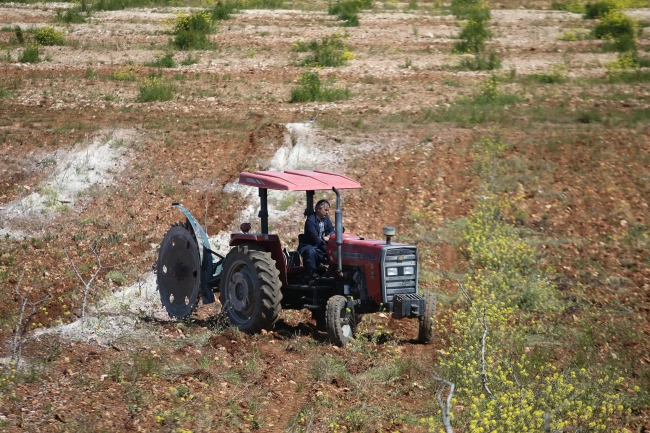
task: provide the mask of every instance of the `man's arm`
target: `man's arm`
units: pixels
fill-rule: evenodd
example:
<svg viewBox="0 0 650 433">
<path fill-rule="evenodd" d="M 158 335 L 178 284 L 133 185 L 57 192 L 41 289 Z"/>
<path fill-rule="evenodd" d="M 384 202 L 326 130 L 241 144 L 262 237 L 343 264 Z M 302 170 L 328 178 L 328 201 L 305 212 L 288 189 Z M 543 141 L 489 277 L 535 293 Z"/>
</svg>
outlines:
<svg viewBox="0 0 650 433">
<path fill-rule="evenodd" d="M 323 240 L 318 236 L 318 227 L 310 216 L 305 223 L 305 234 L 308 240 L 309 244 L 315 246 L 319 247 L 324 244 Z"/>
</svg>

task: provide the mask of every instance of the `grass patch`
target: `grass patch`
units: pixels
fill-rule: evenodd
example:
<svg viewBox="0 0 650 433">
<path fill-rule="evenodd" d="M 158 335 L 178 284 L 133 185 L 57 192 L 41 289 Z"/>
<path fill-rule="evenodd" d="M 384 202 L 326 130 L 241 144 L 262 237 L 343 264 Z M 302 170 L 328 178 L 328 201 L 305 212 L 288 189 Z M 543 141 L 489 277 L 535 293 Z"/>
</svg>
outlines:
<svg viewBox="0 0 650 433">
<path fill-rule="evenodd" d="M 161 77 L 151 76 L 153 77 L 146 78 L 139 87 L 140 95 L 137 100 L 139 102 L 150 102 L 159 101 L 163 102 L 173 99 L 174 87 L 171 83 L 166 83 Z"/>
<path fill-rule="evenodd" d="M 193 54 L 189 53 L 188 53 L 187 57 L 181 61 L 181 65 L 184 66 L 189 66 L 198 63 L 200 59 L 197 57 L 191 55 Z"/>
<path fill-rule="evenodd" d="M 548 84 L 558 84 L 566 82 L 567 78 L 567 69 L 566 65 L 562 64 L 555 64 L 557 65 L 552 65 L 546 73 L 538 74 L 531 74 L 526 77 L 525 82 L 529 83 Z"/>
<path fill-rule="evenodd" d="M 97 0 L 92 6 L 92 11 L 115 11 L 130 8 L 150 7 L 157 6 L 162 6 L 179 5 L 172 0 Z"/>
<path fill-rule="evenodd" d="M 24 63 L 36 63 L 41 61 L 39 54 L 39 45 L 35 43 L 29 43 L 19 58 L 19 62 Z"/>
<path fill-rule="evenodd" d="M 89 16 L 87 13 L 85 17 L 82 13 L 82 8 L 77 7 L 66 8 L 64 12 L 60 9 L 56 9 L 56 15 L 53 20 L 53 22 L 67 24 L 77 24 L 84 23 L 88 20 Z"/>
<path fill-rule="evenodd" d="M 308 102 L 319 101 L 330 102 L 349 99 L 351 94 L 347 87 L 343 89 L 335 87 L 336 79 L 335 77 L 328 78 L 324 84 L 320 79 L 317 72 L 306 72 L 300 77 L 299 86 L 295 87 L 291 90 L 291 97 L 290 102 Z"/>
<path fill-rule="evenodd" d="M 481 71 L 488 71 L 493 70 L 500 69 L 501 65 L 501 61 L 499 57 L 493 52 L 491 52 L 486 55 L 484 54 L 478 54 L 468 58 L 469 57 L 462 58 L 458 65 L 456 69 L 460 70 Z"/>
<path fill-rule="evenodd" d="M 177 66 L 173 58 L 173 54 L 170 53 L 163 56 L 159 56 L 153 61 L 149 62 L 145 62 L 144 66 L 163 68 L 173 68 Z"/>
<path fill-rule="evenodd" d="M 347 64 L 347 61 L 353 59 L 354 55 L 343 42 L 346 37 L 338 33 L 332 35 L 323 37 L 320 41 L 314 40 L 308 44 L 302 42 L 298 42 L 292 46 L 292 50 L 296 52 L 302 52 L 311 51 L 312 53 L 305 58 L 301 63 L 302 66 L 316 67 L 320 66 L 325 67 L 337 67 Z"/>
<path fill-rule="evenodd" d="M 211 16 L 213 20 L 228 20 L 232 14 L 236 13 L 240 10 L 251 9 L 276 9 L 283 8 L 286 0 L 231 0 L 221 1 L 221 0 L 216 3 L 211 12 Z"/>
<path fill-rule="evenodd" d="M 552 2 L 551 7 L 552 10 L 557 10 L 570 12 L 580 14 L 584 13 L 585 7 L 583 3 L 578 0 L 569 0 L 562 2 L 555 2 L 557 1 Z"/>
</svg>

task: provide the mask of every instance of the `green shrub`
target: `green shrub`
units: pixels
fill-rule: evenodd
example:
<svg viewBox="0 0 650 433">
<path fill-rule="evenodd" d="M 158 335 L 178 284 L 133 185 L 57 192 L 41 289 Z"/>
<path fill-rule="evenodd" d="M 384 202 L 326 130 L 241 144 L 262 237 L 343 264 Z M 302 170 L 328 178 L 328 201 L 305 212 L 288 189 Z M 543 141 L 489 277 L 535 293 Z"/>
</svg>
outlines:
<svg viewBox="0 0 650 433">
<path fill-rule="evenodd" d="M 343 26 L 350 27 L 354 27 L 359 25 L 359 22 L 357 13 L 363 9 L 372 9 L 372 0 L 339 0 L 335 3 L 330 3 L 328 10 L 328 15 L 338 15 L 338 19 L 343 22 Z"/>
<path fill-rule="evenodd" d="M 168 101 L 173 99 L 174 86 L 172 84 L 165 82 L 161 77 L 153 76 L 152 77 L 146 78 L 143 83 L 139 86 L 140 94 L 137 100 L 139 102 Z"/>
<path fill-rule="evenodd" d="M 30 43 L 25 49 L 22 54 L 19 58 L 19 61 L 23 63 L 35 63 L 40 62 L 39 53 L 39 45 L 36 43 Z"/>
<path fill-rule="evenodd" d="M 207 36 L 212 30 L 212 24 L 210 15 L 204 11 L 193 11 L 188 15 L 182 12 L 178 13 L 172 22 L 172 32 L 175 36 L 173 40 L 173 45 L 182 50 L 206 48 L 209 44 Z"/>
<path fill-rule="evenodd" d="M 76 24 L 80 23 L 84 23 L 87 21 L 87 17 L 83 16 L 81 13 L 81 8 L 77 7 L 73 7 L 71 8 L 67 8 L 64 13 L 58 8 L 56 12 L 56 16 L 53 21 L 56 22 L 69 24 L 71 23 Z"/>
<path fill-rule="evenodd" d="M 176 64 L 171 53 L 170 53 L 160 57 L 157 57 L 154 61 L 145 63 L 145 66 L 164 68 L 172 68 L 176 67 Z"/>
<path fill-rule="evenodd" d="M 458 53 L 469 53 L 478 54 L 483 50 L 486 40 L 490 38 L 491 33 L 485 26 L 485 22 L 483 21 L 471 19 L 465 24 L 459 36 L 462 40 L 456 43 L 453 50 Z"/>
<path fill-rule="evenodd" d="M 617 10 L 611 10 L 604 15 L 599 23 L 593 28 L 593 34 L 596 38 L 610 41 L 614 50 L 623 52 L 636 50 L 636 24 L 634 20 Z"/>
<path fill-rule="evenodd" d="M 345 37 L 338 33 L 332 35 L 323 37 L 320 43 L 315 40 L 308 44 L 298 43 L 295 47 L 295 51 L 302 51 L 305 47 L 313 53 L 305 58 L 302 63 L 302 66 L 312 66 L 335 67 L 345 65 L 347 61 L 353 59 L 354 55 L 346 46 L 343 41 Z"/>
<path fill-rule="evenodd" d="M 51 27 L 43 27 L 38 30 L 35 37 L 36 41 L 41 45 L 47 46 L 58 45 L 64 45 L 64 38 L 62 32 L 58 31 Z"/>
<path fill-rule="evenodd" d="M 317 72 L 305 72 L 300 78 L 298 87 L 294 87 L 291 91 L 291 98 L 290 102 L 309 102 L 318 101 L 331 102 L 339 100 L 349 99 L 350 95 L 349 89 L 334 88 L 334 85 L 336 81 L 335 77 L 330 78 L 324 83 L 321 82 Z"/>
<path fill-rule="evenodd" d="M 585 12 L 583 17 L 586 19 L 599 19 L 612 10 L 616 9 L 616 6 L 612 2 L 608 1 L 600 1 L 593 3 L 587 3 L 584 7 Z"/>
<path fill-rule="evenodd" d="M 0 99 L 6 98 L 11 96 L 11 92 L 7 89 L 4 86 L 0 85 Z"/>
<path fill-rule="evenodd" d="M 129 65 L 115 71 L 111 76 L 114 80 L 123 81 L 134 81 L 137 79 L 136 72 L 134 66 Z"/>
<path fill-rule="evenodd" d="M 228 0 L 223 1 L 218 1 L 212 10 L 212 16 L 211 14 L 213 20 L 225 20 L 229 19 L 231 14 L 236 13 L 237 9 L 238 10 L 236 2 Z"/>
<path fill-rule="evenodd" d="M 16 26 L 15 29 L 15 34 L 17 41 L 19 44 L 23 44 L 24 42 L 24 35 L 22 30 L 20 26 Z"/>
</svg>

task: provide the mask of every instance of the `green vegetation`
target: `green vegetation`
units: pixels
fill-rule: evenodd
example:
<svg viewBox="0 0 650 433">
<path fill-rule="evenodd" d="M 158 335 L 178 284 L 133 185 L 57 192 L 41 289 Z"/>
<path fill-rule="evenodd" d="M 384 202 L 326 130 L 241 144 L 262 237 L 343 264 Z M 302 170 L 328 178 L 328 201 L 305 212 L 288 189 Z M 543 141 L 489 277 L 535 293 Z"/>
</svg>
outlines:
<svg viewBox="0 0 650 433">
<path fill-rule="evenodd" d="M 296 52 L 303 52 L 310 51 L 313 53 L 306 57 L 301 63 L 302 66 L 319 67 L 317 66 L 328 67 L 335 67 L 347 64 L 347 61 L 353 59 L 354 55 L 344 43 L 344 39 L 348 36 L 337 33 L 332 35 L 323 37 L 320 44 L 316 39 L 309 43 L 298 42 L 292 46 L 292 50 Z"/>
<path fill-rule="evenodd" d="M 88 19 L 90 15 L 87 10 L 82 7 L 72 7 L 65 9 L 65 12 L 57 8 L 56 15 L 53 20 L 53 21 L 58 23 L 73 24 L 85 23 Z M 85 17 L 81 12 L 86 12 Z"/>
<path fill-rule="evenodd" d="M 372 9 L 372 0 L 338 0 L 334 3 L 330 3 L 328 10 L 328 15 L 337 15 L 339 21 L 343 21 L 343 26 L 348 27 L 354 27 L 359 26 L 358 13 L 359 12 L 364 9 Z"/>
<path fill-rule="evenodd" d="M 197 57 L 192 56 L 191 52 L 190 54 L 189 52 L 188 54 L 185 59 L 184 58 L 181 62 L 181 65 L 185 66 L 189 66 L 198 63 L 200 59 Z"/>
<path fill-rule="evenodd" d="M 454 45 L 454 52 L 459 53 L 469 53 L 474 55 L 473 59 L 463 59 L 458 67 L 463 69 L 478 70 L 492 70 L 500 68 L 500 60 L 494 52 L 485 53 L 485 43 L 492 36 L 486 25 L 490 18 L 490 10 L 486 0 L 452 0 L 451 9 L 456 18 L 465 21 L 459 36 L 460 41 Z"/>
<path fill-rule="evenodd" d="M 137 79 L 135 67 L 131 65 L 127 65 L 112 73 L 111 78 L 118 81 L 134 81 Z"/>
<path fill-rule="evenodd" d="M 549 84 L 558 84 L 566 82 L 568 69 L 565 64 L 556 64 L 552 65 L 546 73 L 538 74 L 531 74 L 526 77 L 526 82 L 530 83 Z"/>
<path fill-rule="evenodd" d="M 207 38 L 207 34 L 211 33 L 212 29 L 212 23 L 210 15 L 204 11 L 192 11 L 189 15 L 183 12 L 178 12 L 172 23 L 172 33 L 174 34 L 173 45 L 182 50 L 197 49 L 202 49 L 207 48 L 210 44 Z"/>
<path fill-rule="evenodd" d="M 137 100 L 139 102 L 168 101 L 173 99 L 174 85 L 165 81 L 160 77 L 152 76 L 146 79 L 139 85 L 140 95 Z"/>
<path fill-rule="evenodd" d="M 618 10 L 611 10 L 605 13 L 599 23 L 594 27 L 593 32 L 594 37 L 605 40 L 610 41 L 614 50 L 621 52 L 629 52 L 636 51 L 636 23 L 634 20 Z"/>
<path fill-rule="evenodd" d="M 213 20 L 225 20 L 229 19 L 231 14 L 236 13 L 240 10 L 251 9 L 278 9 L 283 7 L 285 0 L 218 0 L 212 10 L 211 16 Z"/>
<path fill-rule="evenodd" d="M 612 10 L 614 10 L 616 7 L 612 2 L 608 1 L 600 1 L 593 3 L 587 3 L 584 7 L 584 19 L 599 19 Z"/>
<path fill-rule="evenodd" d="M 92 11 L 112 11 L 121 10 L 131 8 L 161 6 L 165 6 L 178 5 L 172 0 L 96 0 L 92 7 Z"/>
<path fill-rule="evenodd" d="M 40 62 L 39 53 L 39 45 L 36 43 L 30 42 L 24 50 L 18 60 L 22 63 L 35 63 Z"/>
<path fill-rule="evenodd" d="M 290 102 L 309 102 L 318 101 L 331 102 L 339 100 L 349 99 L 351 93 L 347 88 L 343 89 L 334 87 L 336 81 L 335 77 L 328 78 L 325 83 L 322 83 L 317 72 L 307 72 L 301 75 L 299 82 L 299 86 L 295 87 L 291 90 L 291 97 Z"/>
<path fill-rule="evenodd" d="M 65 44 L 63 33 L 51 27 L 44 27 L 39 29 L 36 33 L 35 38 L 38 44 L 46 46 L 59 45 L 63 45 Z"/>
<path fill-rule="evenodd" d="M 177 66 L 173 58 L 173 54 L 169 53 L 163 56 L 159 56 L 153 61 L 145 63 L 145 66 L 163 68 L 173 68 Z"/>
</svg>

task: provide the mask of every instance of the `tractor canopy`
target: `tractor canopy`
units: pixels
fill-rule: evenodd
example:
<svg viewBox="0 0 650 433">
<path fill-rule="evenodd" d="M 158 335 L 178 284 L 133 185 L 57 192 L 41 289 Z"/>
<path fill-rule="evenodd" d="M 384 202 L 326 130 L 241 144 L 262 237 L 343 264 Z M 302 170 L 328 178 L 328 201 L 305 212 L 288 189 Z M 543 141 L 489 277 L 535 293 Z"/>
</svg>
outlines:
<svg viewBox="0 0 650 433">
<path fill-rule="evenodd" d="M 332 190 L 333 187 L 337 189 L 357 189 L 361 188 L 360 183 L 343 175 L 319 170 L 288 170 L 283 172 L 273 171 L 256 171 L 255 173 L 241 172 L 239 180 L 239 184 L 262 188 L 275 190 L 298 191 Z"/>
</svg>

